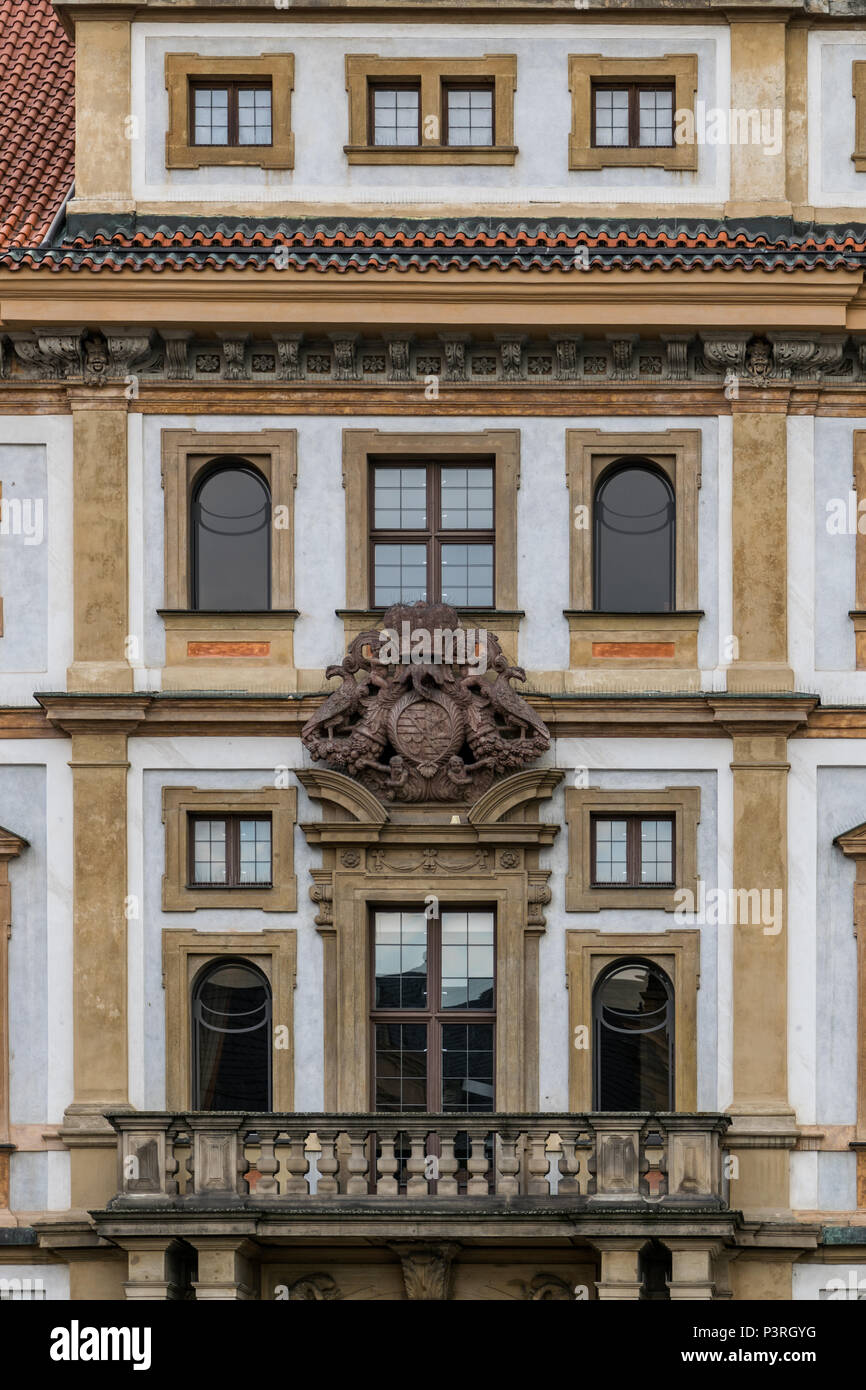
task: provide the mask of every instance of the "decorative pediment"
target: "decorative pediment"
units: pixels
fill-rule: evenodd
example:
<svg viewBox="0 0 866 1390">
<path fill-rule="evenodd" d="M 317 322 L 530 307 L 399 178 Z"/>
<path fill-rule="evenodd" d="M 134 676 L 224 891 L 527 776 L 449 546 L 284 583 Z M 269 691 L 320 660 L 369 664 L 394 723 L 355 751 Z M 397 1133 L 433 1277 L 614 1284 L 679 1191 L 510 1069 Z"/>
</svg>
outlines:
<svg viewBox="0 0 866 1390">
<path fill-rule="evenodd" d="M 30 844 L 27 840 L 2 826 L 0 826 L 0 860 L 7 860 L 18 856 Z"/>
<path fill-rule="evenodd" d="M 866 821 L 836 836 L 833 841 L 847 856 L 854 857 L 866 856 Z"/>
<path fill-rule="evenodd" d="M 394 606 L 385 612 L 381 628 L 363 632 L 352 641 L 342 663 L 328 668 L 327 675 L 343 681 L 302 729 L 302 740 L 312 757 L 359 781 L 385 803 L 476 802 L 499 776 L 520 771 L 548 750 L 551 738 L 544 722 L 510 683 L 527 678 L 522 668 L 509 665 L 494 632 L 463 627 L 455 610 L 447 605 L 421 603 Z"/>
</svg>

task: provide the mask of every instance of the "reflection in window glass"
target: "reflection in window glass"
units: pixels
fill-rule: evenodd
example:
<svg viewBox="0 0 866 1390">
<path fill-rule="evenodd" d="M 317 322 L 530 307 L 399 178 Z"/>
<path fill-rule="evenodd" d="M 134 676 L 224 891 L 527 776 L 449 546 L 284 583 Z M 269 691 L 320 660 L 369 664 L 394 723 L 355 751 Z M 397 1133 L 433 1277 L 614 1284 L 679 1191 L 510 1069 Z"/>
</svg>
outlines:
<svg viewBox="0 0 866 1390">
<path fill-rule="evenodd" d="M 265 1111 L 270 1109 L 271 1003 L 270 987 L 262 974 L 245 963 L 220 963 L 204 970 L 193 994 L 194 1107 L 205 1110 L 240 1110 Z"/>
<path fill-rule="evenodd" d="M 374 88 L 373 93 L 373 120 L 374 144 L 390 146 L 417 146 L 419 142 L 419 118 L 420 92 L 416 89 L 396 89 Z"/>
<path fill-rule="evenodd" d="M 271 509 L 270 492 L 264 479 L 256 472 L 242 464 L 231 463 L 217 468 L 207 474 L 194 493 L 191 511 L 193 578 L 192 607 L 204 611 L 264 611 L 270 607 L 270 535 Z"/>
<path fill-rule="evenodd" d="M 227 145 L 229 139 L 228 90 L 224 88 L 208 88 L 196 87 L 193 91 L 194 137 L 196 145 Z"/>
<path fill-rule="evenodd" d="M 243 145 L 269 145 L 271 141 L 271 90 L 259 88 L 240 88 L 237 95 L 238 107 L 238 144 Z"/>
<path fill-rule="evenodd" d="M 673 1109 L 673 992 L 667 976 L 657 966 L 644 962 L 629 962 L 614 967 L 601 977 L 594 990 L 595 1108 L 604 1111 L 667 1111 Z"/>
<path fill-rule="evenodd" d="M 595 142 L 597 146 L 612 146 L 627 147 L 629 143 L 629 94 L 627 90 L 606 89 L 596 88 L 595 93 Z"/>
<path fill-rule="evenodd" d="M 452 89 L 447 90 L 447 144 L 454 146 L 489 146 L 493 144 L 493 89 Z"/>
<path fill-rule="evenodd" d="M 426 1009 L 428 996 L 427 973 L 427 920 L 423 913 L 403 912 L 378 912 L 375 923 L 375 1008 L 380 1009 Z"/>
<path fill-rule="evenodd" d="M 603 612 L 670 612 L 674 606 L 675 503 L 673 490 L 667 478 L 649 465 L 628 464 L 606 472 L 596 490 L 594 543 L 595 553 L 595 610 Z"/>
</svg>

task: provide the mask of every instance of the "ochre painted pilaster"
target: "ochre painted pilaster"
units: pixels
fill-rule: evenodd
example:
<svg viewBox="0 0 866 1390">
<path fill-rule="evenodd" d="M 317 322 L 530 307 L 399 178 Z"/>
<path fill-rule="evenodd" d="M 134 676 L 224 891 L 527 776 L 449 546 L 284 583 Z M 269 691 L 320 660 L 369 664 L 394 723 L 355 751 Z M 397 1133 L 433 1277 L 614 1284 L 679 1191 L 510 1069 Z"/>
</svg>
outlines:
<svg viewBox="0 0 866 1390">
<path fill-rule="evenodd" d="M 747 113 L 758 111 L 762 125 L 758 133 L 749 122 L 745 133 L 740 129 L 733 131 L 730 147 L 731 163 L 731 183 L 730 200 L 725 209 L 726 216 L 790 215 L 791 208 L 786 189 L 785 117 L 786 81 L 786 28 L 784 19 L 759 16 L 742 18 L 731 23 L 731 108 L 743 119 Z"/>
<path fill-rule="evenodd" d="M 726 1143 L 736 1161 L 731 1174 L 731 1206 L 752 1211 L 787 1211 L 789 1207 L 789 1152 L 796 1140 L 795 1116 L 788 1100 L 787 921 L 787 737 L 798 724 L 797 716 L 778 708 L 775 715 L 743 701 L 718 712 L 733 740 L 733 889 L 729 913 L 733 945 L 733 1099 L 729 1108 L 734 1118 Z"/>
<path fill-rule="evenodd" d="M 787 655 L 787 435 L 785 414 L 764 412 L 745 402 L 733 413 L 732 581 L 733 597 L 733 635 L 736 640 L 735 656 L 727 675 L 727 690 L 747 692 L 774 692 L 793 691 L 794 679 Z"/>
<path fill-rule="evenodd" d="M 75 207 L 78 211 L 120 212 L 132 209 L 131 178 L 132 138 L 144 138 L 144 131 L 131 122 L 131 23 L 127 17 L 99 15 L 91 19 L 78 19 L 75 28 L 76 60 L 76 114 Z"/>
<path fill-rule="evenodd" d="M 0 1225 L 16 1224 L 15 1218 L 9 1212 L 11 1155 L 15 1147 L 10 1138 L 10 1088 L 8 943 L 12 933 L 12 915 L 11 886 L 9 880 L 9 861 L 19 855 L 28 845 L 27 841 L 0 826 Z"/>
<path fill-rule="evenodd" d="M 122 388 L 109 386 L 73 388 L 69 392 L 73 421 L 74 500 L 73 504 L 74 628 L 73 663 L 67 674 L 69 691 L 127 692 L 133 689 L 133 672 L 125 656 L 128 622 L 127 410 Z"/>
</svg>

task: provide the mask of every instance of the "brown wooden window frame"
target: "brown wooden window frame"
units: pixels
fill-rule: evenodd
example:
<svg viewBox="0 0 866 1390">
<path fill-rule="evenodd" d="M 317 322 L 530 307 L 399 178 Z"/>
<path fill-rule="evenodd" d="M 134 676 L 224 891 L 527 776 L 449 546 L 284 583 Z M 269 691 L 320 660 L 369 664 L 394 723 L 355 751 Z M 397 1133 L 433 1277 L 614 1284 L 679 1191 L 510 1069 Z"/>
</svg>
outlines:
<svg viewBox="0 0 866 1390">
<path fill-rule="evenodd" d="M 189 79 L 188 88 L 190 144 L 197 149 L 223 148 L 245 150 L 268 149 L 273 147 L 274 117 L 273 85 L 270 79 L 255 79 L 243 78 L 233 79 L 197 77 Z M 211 143 L 197 141 L 195 137 L 195 92 L 201 90 L 223 90 L 227 91 L 228 125 L 228 137 L 226 143 L 216 146 Z M 239 118 L 238 97 L 241 90 L 266 90 L 270 97 L 270 121 L 271 137 L 269 141 L 241 144 L 239 140 Z"/>
<path fill-rule="evenodd" d="M 270 889 L 274 886 L 273 872 L 274 838 L 273 816 L 269 813 L 248 813 L 244 812 L 214 813 L 204 811 L 187 813 L 187 888 L 191 890 L 202 890 L 206 892 L 215 890 L 236 889 L 244 891 Z M 200 882 L 195 879 L 195 823 L 222 821 L 226 828 L 226 878 L 224 882 Z M 240 825 L 242 821 L 266 822 L 270 828 L 270 871 L 267 881 L 240 881 Z"/>
<path fill-rule="evenodd" d="M 440 118 L 441 144 L 452 149 L 482 150 L 495 149 L 497 140 L 495 82 L 491 79 L 463 80 L 452 79 L 441 81 L 441 113 Z M 488 92 L 491 97 L 491 140 L 486 144 L 452 145 L 450 141 L 449 122 L 449 108 L 448 97 L 450 92 L 467 92 L 480 91 Z"/>
<path fill-rule="evenodd" d="M 676 816 L 668 813 L 642 813 L 606 811 L 597 811 L 590 814 L 590 830 L 591 842 L 590 851 L 591 879 L 590 886 L 594 889 L 636 889 L 671 888 L 676 885 L 677 863 Z M 597 878 L 597 825 L 599 821 L 625 821 L 627 826 L 626 853 L 626 879 L 621 883 Z M 671 878 L 664 880 L 642 880 L 641 875 L 642 860 L 640 826 L 646 821 L 658 822 L 663 821 L 671 825 Z"/>
<path fill-rule="evenodd" d="M 427 1105 L 424 1111 L 381 1113 L 434 1114 L 445 1113 L 455 1117 L 494 1114 L 496 1110 L 496 1064 L 498 971 L 497 964 L 498 927 L 494 905 L 455 901 L 440 904 L 437 916 L 428 918 L 427 953 L 427 1009 L 377 1009 L 375 1002 L 376 980 L 375 957 L 375 925 L 377 912 L 423 912 L 423 905 L 370 904 L 368 938 L 370 992 L 369 997 L 369 1052 L 370 1110 L 376 1113 L 376 1025 L 381 1024 L 413 1024 L 427 1028 Z M 442 911 L 490 912 L 493 919 L 493 1006 L 489 1009 L 443 1009 L 441 1005 L 442 960 L 441 916 Z M 492 1025 L 491 1051 L 493 1058 L 494 1092 L 490 1111 L 442 1111 L 442 1026 L 449 1023 L 463 1024 L 484 1023 Z"/>
<path fill-rule="evenodd" d="M 422 108 L 420 79 L 381 79 L 367 81 L 367 135 L 369 147 L 392 152 L 418 149 L 422 144 Z M 415 145 L 382 144 L 377 146 L 376 139 L 374 96 L 377 91 L 416 91 L 418 96 L 418 118 L 417 141 Z"/>
<path fill-rule="evenodd" d="M 423 544 L 426 551 L 427 603 L 442 603 L 442 574 L 441 551 L 443 544 L 490 544 L 492 551 L 491 602 L 487 604 L 452 605 L 459 610 L 465 608 L 469 611 L 495 609 L 496 587 L 496 494 L 495 461 L 488 456 L 426 459 L 390 457 L 380 459 L 371 457 L 368 473 L 368 513 L 370 520 L 368 543 L 368 578 L 372 609 L 391 607 L 377 602 L 375 578 L 375 546 L 381 544 Z M 467 530 L 444 529 L 441 524 L 441 495 L 440 470 L 444 467 L 486 467 L 491 472 L 493 516 L 491 528 Z M 406 467 L 426 469 L 426 506 L 427 526 L 422 529 L 377 529 L 375 523 L 375 478 L 377 469 L 399 469 Z"/>
<path fill-rule="evenodd" d="M 668 150 L 674 148 L 674 120 L 676 108 L 676 90 L 674 81 L 651 81 L 635 82 L 594 79 L 591 83 L 591 144 L 594 149 Z M 629 95 L 629 136 L 627 145 L 598 145 L 596 135 L 596 96 L 599 91 L 627 91 Z M 668 144 L 643 144 L 640 140 L 640 126 L 639 93 L 647 91 L 669 91 L 672 95 L 671 118 L 671 138 Z"/>
</svg>

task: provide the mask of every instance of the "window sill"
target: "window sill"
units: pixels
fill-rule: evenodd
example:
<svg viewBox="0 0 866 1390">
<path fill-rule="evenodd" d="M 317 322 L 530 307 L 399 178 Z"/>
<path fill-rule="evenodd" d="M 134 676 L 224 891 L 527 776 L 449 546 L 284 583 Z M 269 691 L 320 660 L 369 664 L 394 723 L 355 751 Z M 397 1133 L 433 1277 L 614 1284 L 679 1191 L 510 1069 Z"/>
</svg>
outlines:
<svg viewBox="0 0 866 1390">
<path fill-rule="evenodd" d="M 634 689 L 646 688 L 647 680 L 677 689 L 698 689 L 700 682 L 697 649 L 698 631 L 703 612 L 699 610 L 657 613 L 617 613 L 581 610 L 563 610 L 569 624 L 571 669 L 598 673 L 603 684 L 602 673 L 616 671 L 621 681 L 634 677 Z"/>
<path fill-rule="evenodd" d="M 162 685 L 163 690 L 218 690 L 283 691 L 297 688 L 297 676 L 294 668 L 293 635 L 297 610 L 243 611 L 162 610 L 157 611 L 165 625 L 166 657 Z"/>
<path fill-rule="evenodd" d="M 650 147 L 589 146 L 571 142 L 569 148 L 569 170 L 597 171 L 612 167 L 642 167 L 674 171 L 698 171 L 698 148 L 696 144 Z"/>
<path fill-rule="evenodd" d="M 391 146 L 345 145 L 344 149 L 349 165 L 514 165 L 518 151 L 518 146 Z"/>
<path fill-rule="evenodd" d="M 497 635 L 504 654 L 511 664 L 517 664 L 517 651 L 520 622 L 525 615 L 523 610 L 504 610 L 473 608 L 455 608 L 459 621 L 464 628 L 474 627 L 493 631 Z M 336 609 L 336 615 L 343 621 L 346 646 L 361 633 L 381 624 L 385 612 L 384 608 L 372 609 Z"/>
<path fill-rule="evenodd" d="M 165 169 L 197 169 L 203 167 L 246 167 L 266 169 L 292 169 L 294 165 L 293 136 L 272 146 L 198 146 L 179 143 L 166 144 Z"/>
</svg>

